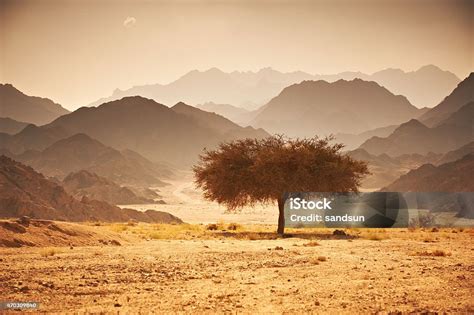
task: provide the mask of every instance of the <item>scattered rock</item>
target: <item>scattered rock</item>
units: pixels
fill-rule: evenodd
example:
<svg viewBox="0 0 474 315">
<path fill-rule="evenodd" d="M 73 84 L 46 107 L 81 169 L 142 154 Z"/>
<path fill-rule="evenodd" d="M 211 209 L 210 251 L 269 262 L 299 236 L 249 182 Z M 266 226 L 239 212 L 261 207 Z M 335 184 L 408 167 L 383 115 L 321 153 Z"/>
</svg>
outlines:
<svg viewBox="0 0 474 315">
<path fill-rule="evenodd" d="M 29 226 L 30 222 L 31 222 L 31 218 L 27 216 L 22 216 L 16 221 L 20 224 L 25 226 Z"/>
<path fill-rule="evenodd" d="M 19 291 L 23 293 L 27 292 L 28 290 L 29 292 L 29 287 L 28 286 L 24 286 L 20 288 Z"/>
<path fill-rule="evenodd" d="M 119 241 L 115 240 L 110 240 L 109 243 L 111 245 L 117 246 L 121 246 L 121 243 Z"/>
</svg>

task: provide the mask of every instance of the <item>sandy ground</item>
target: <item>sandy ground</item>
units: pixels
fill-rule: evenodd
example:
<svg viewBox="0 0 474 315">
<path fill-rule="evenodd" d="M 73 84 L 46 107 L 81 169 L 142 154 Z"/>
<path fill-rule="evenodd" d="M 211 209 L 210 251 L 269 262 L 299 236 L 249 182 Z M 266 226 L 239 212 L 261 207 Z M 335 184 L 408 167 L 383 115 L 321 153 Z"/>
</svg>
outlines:
<svg viewBox="0 0 474 315">
<path fill-rule="evenodd" d="M 394 238 L 378 241 L 359 239 L 334 239 L 318 240 L 319 246 L 303 246 L 310 241 L 300 238 L 291 238 L 272 240 L 151 240 L 118 246 L 70 247 L 57 248 L 56 255 L 44 257 L 42 248 L 1 249 L 0 296 L 3 301 L 40 301 L 40 311 L 49 313 L 76 312 L 118 312 L 122 313 L 175 312 L 290 313 L 312 312 L 329 313 L 422 312 L 427 311 L 474 312 L 474 266 L 472 232 L 463 231 L 437 242 Z M 422 256 L 440 249 L 449 256 Z"/>
<path fill-rule="evenodd" d="M 24 231 L 15 225 L 7 225 L 0 236 L 22 246 L 18 248 L 0 247 L 0 301 L 40 302 L 39 313 L 87 313 L 94 312 L 131 314 L 146 313 L 249 313 L 266 314 L 337 313 L 441 312 L 474 313 L 474 229 L 449 229 L 438 231 L 383 230 L 378 232 L 354 230 L 347 230 L 354 238 L 340 238 L 331 236 L 332 230 L 326 230 L 321 234 L 307 232 L 287 238 L 276 238 L 273 226 L 261 233 L 249 232 L 244 229 L 263 230 L 263 226 L 252 223 L 276 223 L 276 212 L 274 208 L 246 209 L 240 214 L 226 214 L 225 208 L 202 200 L 189 182 L 177 181 L 159 192 L 167 198 L 168 205 L 156 205 L 155 209 L 171 212 L 189 222 L 239 222 L 252 224 L 234 231 L 224 231 L 228 226 L 216 231 L 207 231 L 204 225 L 166 226 L 140 224 L 135 226 L 123 225 L 82 224 L 41 222 L 33 224 Z M 178 229 L 178 234 L 169 232 Z"/>
</svg>

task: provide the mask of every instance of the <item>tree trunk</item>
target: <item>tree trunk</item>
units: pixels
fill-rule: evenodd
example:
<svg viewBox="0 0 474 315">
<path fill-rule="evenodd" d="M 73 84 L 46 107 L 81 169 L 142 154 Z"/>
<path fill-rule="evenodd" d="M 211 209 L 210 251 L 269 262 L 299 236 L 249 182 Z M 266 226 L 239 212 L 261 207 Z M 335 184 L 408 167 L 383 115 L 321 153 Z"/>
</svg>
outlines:
<svg viewBox="0 0 474 315">
<path fill-rule="evenodd" d="M 285 198 L 280 197 L 279 199 L 278 197 L 278 205 L 279 211 L 278 224 L 277 233 L 280 235 L 284 235 L 285 222 L 284 211 Z"/>
</svg>

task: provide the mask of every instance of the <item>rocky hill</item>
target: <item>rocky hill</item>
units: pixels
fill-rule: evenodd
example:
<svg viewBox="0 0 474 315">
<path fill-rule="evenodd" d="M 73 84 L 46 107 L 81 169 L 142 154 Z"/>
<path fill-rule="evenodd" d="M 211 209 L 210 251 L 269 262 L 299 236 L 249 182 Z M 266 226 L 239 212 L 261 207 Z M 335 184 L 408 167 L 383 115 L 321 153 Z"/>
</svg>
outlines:
<svg viewBox="0 0 474 315">
<path fill-rule="evenodd" d="M 436 126 L 446 119 L 452 114 L 459 110 L 464 105 L 474 101 L 474 73 L 470 73 L 470 75 L 457 85 L 457 86 L 444 100 L 424 114 L 419 119 L 425 124 L 432 127 Z"/>
<path fill-rule="evenodd" d="M 388 191 L 413 192 L 474 192 L 474 176 L 471 175 L 474 168 L 474 154 L 469 154 L 458 160 L 437 166 L 430 164 L 423 165 L 418 168 L 407 173 L 383 189 L 383 190 Z"/>
<path fill-rule="evenodd" d="M 391 183 L 401 176 L 413 169 L 427 163 L 434 163 L 443 155 L 431 153 L 426 155 L 414 154 L 406 154 L 394 157 L 389 156 L 386 154 L 375 155 L 369 153 L 363 149 L 357 149 L 346 153 L 354 159 L 365 161 L 368 163 L 369 170 L 371 173 L 362 180 L 362 188 L 368 190 L 376 190 Z"/>
<path fill-rule="evenodd" d="M 146 222 L 164 222 L 169 223 L 174 222 L 179 223 L 183 222 L 179 219 L 168 214 L 150 210 L 145 212 L 127 209 L 121 209 L 105 202 L 84 198 L 79 201 L 70 195 L 59 185 L 49 180 L 29 167 L 4 156 L 0 156 L 0 218 L 8 218 L 26 216 L 39 219 L 70 221 L 96 221 L 119 222 L 127 221 L 131 219 Z"/>
<path fill-rule="evenodd" d="M 144 204 L 151 204 L 156 203 L 154 199 L 152 199 L 137 195 L 132 189 L 120 186 L 117 184 L 105 178 L 84 170 L 72 173 L 65 177 L 61 184 L 68 193 L 80 201 L 85 197 L 106 202 L 110 204 L 117 205 Z"/>
<path fill-rule="evenodd" d="M 463 106 L 457 111 L 441 122 L 435 127 L 431 128 L 414 119 L 402 124 L 387 137 L 383 138 L 379 137 L 373 137 L 362 144 L 360 148 L 365 150 L 370 153 L 376 155 L 384 153 L 393 156 L 415 153 L 424 155 L 430 152 L 439 153 L 445 153 L 449 151 L 454 150 L 474 140 L 474 101 Z"/>
<path fill-rule="evenodd" d="M 28 123 L 17 121 L 13 119 L 9 118 L 4 118 L 0 117 L 0 133 L 12 134 L 12 135 L 17 133 L 19 132 L 28 125 Z"/>
</svg>

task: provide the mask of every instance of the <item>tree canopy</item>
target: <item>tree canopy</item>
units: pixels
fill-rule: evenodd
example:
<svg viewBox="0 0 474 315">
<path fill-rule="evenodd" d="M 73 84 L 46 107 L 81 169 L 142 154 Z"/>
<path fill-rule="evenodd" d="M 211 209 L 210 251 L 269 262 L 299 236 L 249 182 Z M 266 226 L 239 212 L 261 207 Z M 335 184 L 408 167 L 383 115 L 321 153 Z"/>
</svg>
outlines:
<svg viewBox="0 0 474 315">
<path fill-rule="evenodd" d="M 368 172 L 367 164 L 362 161 L 355 160 L 341 152 L 343 144 L 331 144 L 331 138 L 319 138 L 291 139 L 278 135 L 260 139 L 243 139 L 220 144 L 217 149 L 204 151 L 199 162 L 193 169 L 197 186 L 203 190 L 205 198 L 225 205 L 231 210 L 258 203 L 265 203 L 277 201 L 280 209 L 279 232 L 282 232 L 283 214 L 284 194 L 291 192 L 357 192 L 362 179 Z"/>
</svg>

